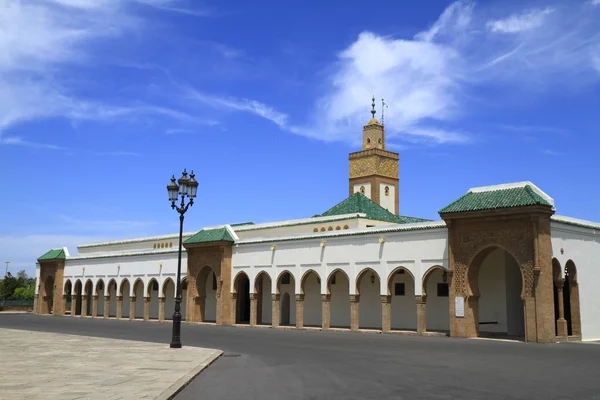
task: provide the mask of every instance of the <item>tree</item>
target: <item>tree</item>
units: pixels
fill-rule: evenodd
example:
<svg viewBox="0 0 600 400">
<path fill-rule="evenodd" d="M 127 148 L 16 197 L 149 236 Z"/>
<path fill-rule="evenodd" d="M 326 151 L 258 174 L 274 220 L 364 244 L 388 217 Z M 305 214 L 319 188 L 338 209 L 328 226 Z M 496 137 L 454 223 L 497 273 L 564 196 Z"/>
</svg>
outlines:
<svg viewBox="0 0 600 400">
<path fill-rule="evenodd" d="M 0 297 L 4 299 L 12 299 L 16 288 L 20 287 L 18 279 L 12 276 L 9 271 L 3 280 L 2 279 L 2 284 L 0 288 Z"/>
</svg>

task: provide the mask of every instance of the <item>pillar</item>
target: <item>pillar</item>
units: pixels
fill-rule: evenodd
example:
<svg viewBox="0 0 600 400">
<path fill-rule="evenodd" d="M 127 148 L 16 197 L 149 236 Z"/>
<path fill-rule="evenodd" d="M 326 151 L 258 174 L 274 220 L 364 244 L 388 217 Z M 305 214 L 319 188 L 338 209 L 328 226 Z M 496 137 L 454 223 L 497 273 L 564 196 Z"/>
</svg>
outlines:
<svg viewBox="0 0 600 400">
<path fill-rule="evenodd" d="M 272 294 L 272 327 L 275 328 L 279 327 L 280 323 L 280 294 Z"/>
<path fill-rule="evenodd" d="M 417 324 L 417 334 L 424 334 L 426 331 L 426 296 L 416 296 L 416 302 Z"/>
<path fill-rule="evenodd" d="M 159 300 L 159 311 L 158 320 L 160 321 L 164 321 L 165 319 L 165 301 L 166 301 L 165 297 L 160 297 Z"/>
<path fill-rule="evenodd" d="M 331 295 L 327 294 L 328 295 L 321 295 L 322 309 L 322 329 L 325 330 L 330 329 L 330 305 Z"/>
<path fill-rule="evenodd" d="M 194 315 L 196 319 L 194 320 L 197 322 L 205 322 L 205 296 L 199 296 L 195 298 L 194 303 Z"/>
<path fill-rule="evenodd" d="M 150 302 L 151 298 L 149 297 L 144 297 L 144 304 L 143 317 L 144 321 L 145 321 L 149 320 L 150 308 Z"/>
<path fill-rule="evenodd" d="M 97 294 L 92 296 L 92 317 L 97 317 L 98 298 L 98 296 Z"/>
<path fill-rule="evenodd" d="M 87 295 L 82 295 L 81 298 L 81 317 L 86 317 L 87 315 L 87 304 L 88 302 Z"/>
<path fill-rule="evenodd" d="M 104 296 L 104 307 L 103 316 L 106 320 L 107 319 L 109 318 L 110 310 L 110 296 L 106 296 L 105 298 Z"/>
<path fill-rule="evenodd" d="M 136 296 L 130 296 L 130 303 L 129 318 L 130 320 L 134 320 L 135 319 L 136 303 Z"/>
<path fill-rule="evenodd" d="M 258 294 L 254 293 L 250 293 L 250 326 L 256 326 L 258 322 L 258 298 L 259 298 Z"/>
<path fill-rule="evenodd" d="M 391 331 L 391 296 L 387 295 L 381 295 L 382 317 L 382 333 L 386 333 Z"/>
<path fill-rule="evenodd" d="M 566 319 L 564 317 L 564 296 L 563 292 L 564 284 L 564 280 L 561 279 L 556 283 L 558 300 L 559 317 L 556 323 L 557 332 L 557 336 L 562 337 L 568 337 L 568 328 Z"/>
<path fill-rule="evenodd" d="M 118 296 L 117 297 L 116 316 L 117 319 L 121 319 L 122 317 L 123 295 L 120 295 Z"/>
<path fill-rule="evenodd" d="M 296 328 L 299 329 L 303 329 L 304 315 L 304 294 L 297 294 L 295 295 L 296 301 Z"/>
<path fill-rule="evenodd" d="M 237 307 L 237 293 L 230 293 L 230 302 L 231 306 L 230 310 L 231 314 L 230 316 L 230 320 L 232 324 L 233 325 L 237 324 Z"/>
<path fill-rule="evenodd" d="M 351 318 L 351 330 L 354 331 L 358 331 L 359 327 L 359 301 L 360 295 L 350 295 Z"/>
<path fill-rule="evenodd" d="M 73 295 L 72 293 L 71 298 L 71 316 L 75 316 L 76 314 L 76 313 L 77 295 Z"/>
</svg>

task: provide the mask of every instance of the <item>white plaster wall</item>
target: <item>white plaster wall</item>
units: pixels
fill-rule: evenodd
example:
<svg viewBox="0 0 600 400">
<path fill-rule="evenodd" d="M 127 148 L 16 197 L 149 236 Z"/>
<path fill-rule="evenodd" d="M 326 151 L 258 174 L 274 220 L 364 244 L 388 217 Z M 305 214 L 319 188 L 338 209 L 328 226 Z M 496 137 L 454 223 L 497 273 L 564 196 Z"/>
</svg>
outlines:
<svg viewBox="0 0 600 400">
<path fill-rule="evenodd" d="M 361 192 L 360 191 L 361 186 L 364 186 L 365 189 L 364 194 L 367 198 L 371 199 L 371 184 L 369 183 L 363 183 L 359 184 L 355 184 L 354 186 L 353 193 Z"/>
<path fill-rule="evenodd" d="M 600 340 L 600 297 L 595 283 L 600 281 L 600 229 L 583 228 L 552 221 L 551 225 L 552 249 L 553 255 L 560 263 L 563 270 L 568 260 L 572 260 L 576 266 L 580 300 L 581 327 L 583 340 Z"/>
<path fill-rule="evenodd" d="M 150 251 L 157 250 L 165 250 L 169 249 L 177 252 L 179 243 L 179 233 L 173 234 L 158 236 L 144 238 L 128 239 L 114 241 L 104 242 L 96 244 L 83 244 L 78 246 L 78 255 L 82 256 L 86 255 L 115 253 L 120 252 Z M 184 233 L 183 238 L 184 241 L 197 232 L 191 233 Z M 162 244 L 169 246 L 159 249 L 153 249 L 154 244 L 158 245 Z M 172 248 L 168 245 L 172 244 Z"/>
<path fill-rule="evenodd" d="M 350 327 L 351 319 L 349 289 L 349 281 L 343 273 L 336 273 L 336 282 L 330 286 L 330 291 L 331 295 L 330 300 L 330 327 Z"/>
<path fill-rule="evenodd" d="M 480 293 L 479 304 L 479 322 L 492 322 L 496 320 L 497 324 L 486 324 L 478 326 L 481 332 L 507 332 L 506 293 L 506 273 L 504 251 L 497 248 L 489 254 L 482 263 L 479 272 L 479 289 Z"/>
<path fill-rule="evenodd" d="M 431 272 L 428 280 L 426 289 L 427 293 L 426 304 L 426 330 L 434 330 L 449 331 L 449 297 L 437 297 L 437 283 L 443 283 L 443 274 L 441 270 L 435 270 Z"/>
<path fill-rule="evenodd" d="M 371 272 L 366 272 L 360 282 L 359 315 L 359 328 L 370 328 L 381 329 L 382 323 L 382 312 L 380 290 L 380 280 L 375 276 L 375 283 L 371 283 Z"/>
<path fill-rule="evenodd" d="M 309 274 L 304 284 L 304 326 L 321 326 L 322 322 L 322 310 L 320 289 L 320 285 L 318 282 L 318 277 L 314 274 Z"/>
<path fill-rule="evenodd" d="M 406 272 L 403 274 L 396 273 L 392 279 L 391 290 L 391 325 L 392 329 L 411 330 L 416 330 L 417 326 L 416 308 L 415 287 L 413 279 L 409 273 Z M 394 293 L 394 283 L 405 283 L 405 296 L 396 296 Z M 446 314 L 448 314 L 448 309 L 446 309 Z"/>
<path fill-rule="evenodd" d="M 359 219 L 355 217 L 356 218 L 352 218 L 330 221 L 324 221 L 308 224 L 285 226 L 275 228 L 257 229 L 246 227 L 233 228 L 240 239 L 244 239 L 264 237 L 272 237 L 313 234 L 315 227 L 321 234 L 321 228 L 325 228 L 327 230 L 330 226 L 334 230 L 339 226 L 341 230 L 347 224 L 350 230 L 359 227 Z"/>
<path fill-rule="evenodd" d="M 396 214 L 395 205 L 395 185 L 381 183 L 379 188 L 380 198 L 380 206 L 381 206 L 389 211 L 394 214 Z M 385 187 L 389 187 L 389 194 L 387 197 L 385 194 Z"/>
</svg>

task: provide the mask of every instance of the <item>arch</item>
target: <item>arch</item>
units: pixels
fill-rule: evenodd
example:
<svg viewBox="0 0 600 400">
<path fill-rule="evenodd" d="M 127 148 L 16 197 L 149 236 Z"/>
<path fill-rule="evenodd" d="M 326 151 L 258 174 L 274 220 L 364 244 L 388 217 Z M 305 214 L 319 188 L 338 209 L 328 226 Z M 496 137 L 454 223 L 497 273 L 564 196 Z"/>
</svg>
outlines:
<svg viewBox="0 0 600 400">
<path fill-rule="evenodd" d="M 250 320 L 250 281 L 248 275 L 243 271 L 239 271 L 235 277 L 232 292 L 236 294 L 236 303 L 235 305 L 236 309 L 235 324 L 249 324 Z"/>
<path fill-rule="evenodd" d="M 123 296 L 127 295 L 127 297 L 129 297 L 131 288 L 129 282 L 130 281 L 126 278 L 125 278 L 123 279 L 122 279 L 118 288 L 118 290 L 119 296 Z M 126 286 L 127 290 L 128 288 L 127 293 L 124 293 L 124 290 L 123 290 Z"/>
<path fill-rule="evenodd" d="M 48 275 L 44 281 L 42 297 L 42 303 L 41 314 L 53 314 L 53 307 L 54 285 L 54 279 L 52 275 Z"/>
<path fill-rule="evenodd" d="M 83 288 L 83 285 L 81 280 L 77 279 L 74 286 L 75 302 L 75 310 L 72 309 L 72 315 L 81 315 L 82 313 Z"/>
<path fill-rule="evenodd" d="M 417 328 L 417 310 L 416 293 L 417 283 L 413 274 L 407 267 L 399 266 L 392 270 L 387 279 L 386 286 L 386 292 L 390 300 L 390 329 L 415 331 Z"/>
<path fill-rule="evenodd" d="M 88 279 L 83 287 L 84 291 L 83 299 L 82 304 L 86 305 L 84 306 L 82 311 L 82 315 L 88 316 L 92 316 L 93 298 L 93 291 L 94 287 L 91 279 Z"/>
<path fill-rule="evenodd" d="M 151 278 L 148 282 L 147 286 L 146 287 L 146 296 L 149 297 L 151 296 L 152 292 L 154 292 L 155 291 L 160 293 L 160 286 L 157 279 L 153 278 Z"/>
<path fill-rule="evenodd" d="M 556 286 L 557 284 L 558 286 L 559 282 L 563 279 L 563 270 L 562 270 L 560 262 L 555 258 L 553 258 L 552 261 L 552 270 L 553 280 Z"/>
<path fill-rule="evenodd" d="M 448 283 L 447 280 L 448 279 L 447 274 L 448 270 L 442 266 L 438 265 L 436 265 L 431 267 L 427 270 L 423 276 L 422 281 L 422 289 L 421 287 L 423 297 L 427 297 L 428 294 L 427 289 L 427 285 L 428 281 L 433 274 L 437 271 L 439 271 L 443 274 L 445 274 L 445 277 L 443 283 Z"/>
<path fill-rule="evenodd" d="M 348 274 L 342 269 L 336 267 L 329 275 L 327 279 L 327 285 L 326 292 L 329 297 L 330 303 L 330 312 L 329 318 L 331 327 L 342 328 L 350 328 L 351 322 L 350 285 L 350 280 Z"/>
<path fill-rule="evenodd" d="M 143 319 L 144 313 L 144 288 L 145 290 L 143 279 L 139 278 L 134 281 L 134 283 L 132 288 L 133 294 L 130 298 L 130 319 Z"/>
<path fill-rule="evenodd" d="M 63 295 L 67 296 L 71 296 L 73 288 L 72 283 L 70 279 L 66 279 L 66 280 L 63 287 Z"/>
<path fill-rule="evenodd" d="M 190 303 L 199 317 L 199 322 L 216 322 L 217 318 L 217 272 L 211 265 L 204 265 L 199 269 L 195 279 L 195 293 L 196 295 L 194 303 Z"/>
<path fill-rule="evenodd" d="M 300 293 L 303 298 L 303 304 L 302 302 L 303 311 L 302 315 L 303 317 L 302 326 L 308 326 L 317 327 L 322 325 L 322 315 L 321 292 L 321 279 L 319 274 L 313 269 L 308 269 L 303 275 L 300 282 Z"/>
<path fill-rule="evenodd" d="M 572 260 L 568 260 L 565 265 L 564 274 L 565 275 L 563 292 L 564 300 L 565 319 L 567 320 L 567 332 L 569 336 L 581 336 L 580 304 L 578 285 L 577 269 L 575 264 Z"/>
<path fill-rule="evenodd" d="M 175 287 L 175 285 L 174 280 L 169 277 L 164 280 L 160 293 L 160 297 L 167 297 L 166 289 L 169 284 L 173 284 L 173 287 Z M 173 294 L 173 298 L 175 295 L 177 294 Z"/>
<path fill-rule="evenodd" d="M 388 276 L 387 281 L 387 292 L 388 296 L 393 294 L 392 286 L 393 280 L 396 274 L 402 271 L 408 272 L 408 274 L 411 277 L 412 281 L 416 283 L 416 279 L 412 273 L 409 269 L 405 267 L 399 266 L 394 269 Z"/>
<path fill-rule="evenodd" d="M 102 279 L 98 279 L 96 283 L 94 294 L 95 295 L 97 300 L 96 303 L 96 311 L 95 309 L 96 316 L 104 316 L 104 304 L 105 298 L 104 294 L 106 289 L 104 285 L 104 281 Z"/>
<path fill-rule="evenodd" d="M 356 293 L 359 297 L 358 310 L 358 328 L 382 329 L 381 285 L 381 281 L 379 275 L 376 271 L 368 267 L 360 271 L 356 279 Z M 367 276 L 370 279 L 362 279 Z"/>
<path fill-rule="evenodd" d="M 66 279 L 63 288 L 63 294 L 65 301 L 65 313 L 67 313 L 72 314 L 72 307 L 73 289 L 73 285 L 70 279 Z"/>
<path fill-rule="evenodd" d="M 284 270 L 279 275 L 276 282 L 276 293 L 280 295 L 280 308 L 279 312 L 280 320 L 280 324 L 285 325 L 296 325 L 296 308 L 292 307 L 292 303 L 295 303 L 295 286 L 296 280 L 293 274 L 288 270 Z M 285 278 L 289 276 L 289 280 Z M 288 314 L 290 318 L 287 318 Z"/>
<path fill-rule="evenodd" d="M 159 319 L 159 303 L 160 291 L 161 287 L 157 279 L 151 278 L 148 282 L 146 289 L 146 295 L 149 300 L 148 309 L 148 319 Z"/>
<path fill-rule="evenodd" d="M 117 282 L 114 278 L 109 280 L 108 284 L 106 289 L 107 297 L 105 301 L 108 301 L 108 317 L 116 317 L 116 308 L 118 300 L 117 297 Z"/>
<path fill-rule="evenodd" d="M 295 285 L 295 278 L 293 274 L 288 270 L 285 270 L 281 272 L 277 278 L 276 283 L 276 294 L 280 294 L 280 287 L 282 283 L 282 278 L 284 278 L 286 274 L 289 274 L 290 278 L 290 283 L 293 279 L 294 283 L 294 287 Z"/>
<path fill-rule="evenodd" d="M 144 283 L 142 279 L 143 278 L 138 278 L 134 281 L 132 289 L 134 294 L 133 294 L 135 297 L 137 289 L 139 288 L 139 285 L 141 285 L 142 289 L 142 297 L 143 295 Z"/>
<path fill-rule="evenodd" d="M 475 326 L 477 337 L 483 332 L 487 335 L 496 336 L 509 336 L 525 339 L 525 327 L 524 320 L 525 313 L 523 300 L 525 295 L 523 273 L 521 265 L 511 252 L 500 246 L 487 246 L 472 258 L 472 262 L 468 267 L 467 274 L 470 296 L 469 300 L 474 306 Z"/>
<path fill-rule="evenodd" d="M 100 277 L 96 283 L 94 293 L 99 296 L 102 294 L 103 296 L 104 289 L 105 289 L 103 280 Z"/>
<path fill-rule="evenodd" d="M 256 324 L 266 324 L 270 325 L 272 322 L 272 299 L 271 295 L 272 291 L 272 280 L 270 275 L 262 269 L 256 276 L 254 280 L 254 293 L 256 294 L 257 302 L 257 317 Z"/>
<path fill-rule="evenodd" d="M 160 297 L 164 298 L 164 318 L 171 321 L 175 306 L 176 288 L 175 283 L 172 278 L 168 278 L 164 280 L 160 293 Z M 185 304 L 185 300 L 182 296 L 182 302 L 180 305 L 180 313 L 181 311 L 181 307 Z M 183 313 L 182 316 L 183 319 Z"/>
<path fill-rule="evenodd" d="M 435 265 L 428 269 L 424 275 L 422 281 L 422 299 L 426 301 L 425 323 L 424 329 L 427 331 L 439 331 L 447 333 L 450 331 L 449 300 L 450 290 L 449 292 L 450 282 L 447 273 L 447 269 L 439 265 Z"/>
</svg>

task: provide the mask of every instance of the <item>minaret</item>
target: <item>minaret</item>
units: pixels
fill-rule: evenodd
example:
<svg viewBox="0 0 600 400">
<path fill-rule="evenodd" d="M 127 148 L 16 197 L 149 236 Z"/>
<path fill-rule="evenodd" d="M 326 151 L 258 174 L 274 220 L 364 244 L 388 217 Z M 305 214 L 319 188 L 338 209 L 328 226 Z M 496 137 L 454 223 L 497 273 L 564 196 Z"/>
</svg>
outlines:
<svg viewBox="0 0 600 400">
<path fill-rule="evenodd" d="M 375 117 L 375 99 L 373 95 L 371 113 L 372 117 L 363 128 L 362 150 L 349 154 L 349 195 L 360 192 L 392 213 L 399 214 L 399 154 L 385 150 L 385 134 L 384 127 Z"/>
</svg>

